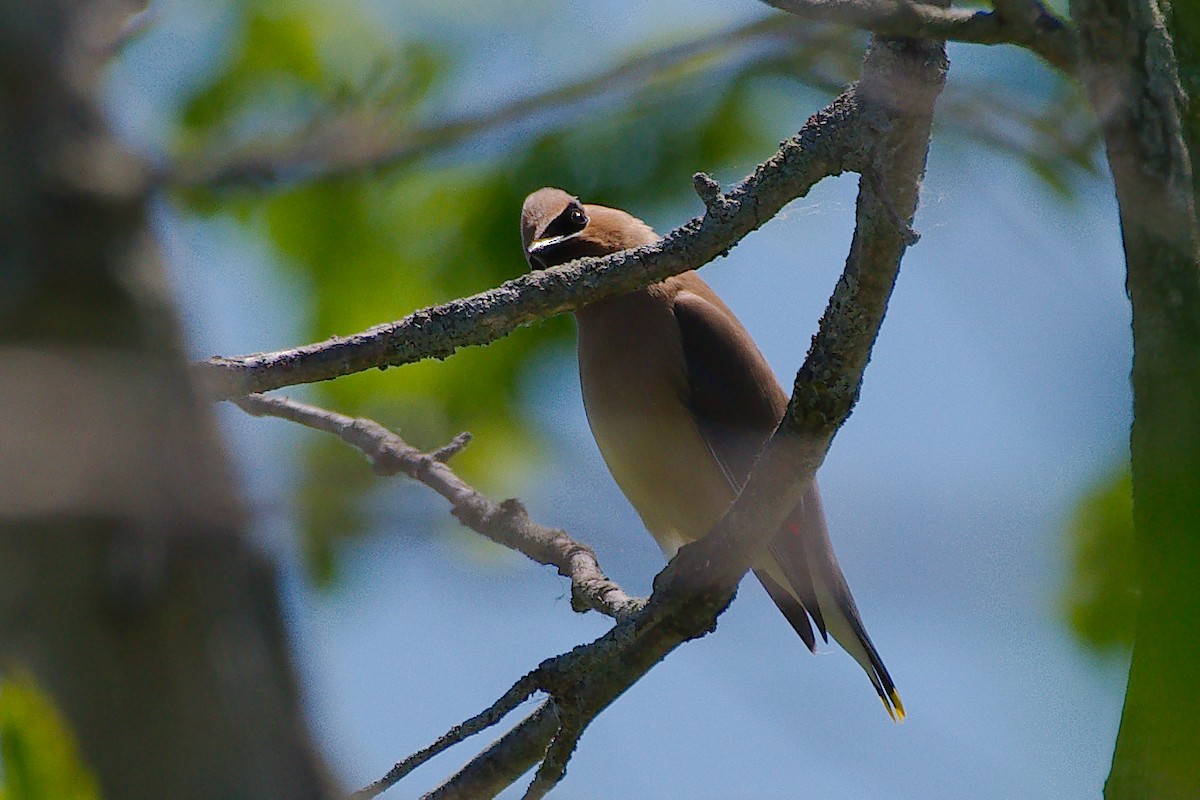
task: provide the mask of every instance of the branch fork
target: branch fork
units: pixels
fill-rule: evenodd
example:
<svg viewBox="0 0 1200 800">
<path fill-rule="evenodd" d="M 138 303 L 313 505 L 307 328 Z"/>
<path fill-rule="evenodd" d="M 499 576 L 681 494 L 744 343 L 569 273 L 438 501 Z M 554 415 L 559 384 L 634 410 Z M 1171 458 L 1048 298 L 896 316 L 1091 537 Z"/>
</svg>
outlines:
<svg viewBox="0 0 1200 800">
<path fill-rule="evenodd" d="M 464 484 L 436 454 L 462 447 L 454 442 L 430 455 L 418 452 L 380 425 L 281 399 L 252 395 L 234 400 L 245 409 L 287 418 L 336 434 L 374 459 L 394 458 L 399 471 L 424 482 L 451 501 L 454 516 L 487 537 L 572 576 L 572 607 L 596 608 L 618 622 L 601 638 L 546 661 L 519 680 L 493 705 L 402 762 L 354 797 L 374 798 L 428 758 L 493 725 L 538 691 L 550 695 L 546 702 L 423 800 L 491 797 L 539 764 L 524 797 L 538 799 L 560 781 L 578 740 L 591 720 L 679 644 L 710 632 L 732 598 L 755 553 L 799 500 L 852 408 L 906 248 L 915 239 L 907 222 L 913 215 L 927 151 L 933 105 L 944 82 L 946 64 L 942 44 L 875 37 L 859 82 L 810 119 L 775 155 L 727 193 L 708 175 L 698 174 L 692 182 L 708 213 L 667 235 L 658 245 L 533 273 L 485 293 L 411 315 L 408 319 L 346 339 L 273 354 L 209 361 L 200 368 L 223 396 L 336 376 L 363 369 L 450 355 L 458 346 L 487 343 L 532 320 L 573 309 L 602 297 L 633 290 L 713 260 L 823 178 L 879 158 L 877 169 L 862 170 L 854 243 L 810 350 L 797 376 L 787 415 L 762 452 L 748 482 L 718 525 L 703 540 L 684 547 L 657 578 L 650 601 L 632 599 L 602 574 L 591 549 L 570 539 L 564 532 L 536 525 L 518 501 L 496 504 Z"/>
</svg>

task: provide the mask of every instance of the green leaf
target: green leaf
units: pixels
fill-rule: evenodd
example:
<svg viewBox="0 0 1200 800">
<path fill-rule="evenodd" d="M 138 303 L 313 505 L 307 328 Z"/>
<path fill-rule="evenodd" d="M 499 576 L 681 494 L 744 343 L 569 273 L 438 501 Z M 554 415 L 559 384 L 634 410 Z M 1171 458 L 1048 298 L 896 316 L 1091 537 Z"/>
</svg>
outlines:
<svg viewBox="0 0 1200 800">
<path fill-rule="evenodd" d="M 1133 643 L 1139 597 L 1138 563 L 1132 516 L 1132 485 L 1129 470 L 1125 468 L 1095 488 L 1082 499 L 1068 531 L 1072 571 L 1064 593 L 1062 606 L 1067 622 L 1079 641 L 1100 654 L 1130 650 Z"/>
<path fill-rule="evenodd" d="M 324 72 L 319 59 L 312 18 L 303 13 L 257 9 L 249 10 L 245 19 L 240 46 L 219 77 L 194 96 L 182 115 L 181 122 L 193 135 L 215 127 L 228 127 L 235 113 L 263 103 L 266 87 L 273 84 L 277 88 L 290 84 L 298 90 L 305 85 L 316 85 L 324 79 Z"/>
<path fill-rule="evenodd" d="M 10 674 L 0 681 L 0 762 L 3 766 L 2 800 L 99 800 L 100 795 L 96 779 L 83 763 L 74 737 L 66 721 L 58 711 L 49 695 L 40 689 L 30 675 L 18 672 Z"/>
</svg>

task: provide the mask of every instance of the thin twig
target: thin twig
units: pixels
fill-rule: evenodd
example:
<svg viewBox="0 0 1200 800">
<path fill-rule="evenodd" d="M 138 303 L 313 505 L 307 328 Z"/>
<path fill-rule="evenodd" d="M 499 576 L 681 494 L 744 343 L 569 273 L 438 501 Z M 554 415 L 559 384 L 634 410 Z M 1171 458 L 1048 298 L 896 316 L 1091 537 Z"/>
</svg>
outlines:
<svg viewBox="0 0 1200 800">
<path fill-rule="evenodd" d="M 158 179 L 168 185 L 221 187 L 248 183 L 273 185 L 295 180 L 331 177 L 401 164 L 455 147 L 478 137 L 569 106 L 587 107 L 588 102 L 632 85 L 643 85 L 692 65 L 709 64 L 716 58 L 777 37 L 793 40 L 785 46 L 792 52 L 846 46 L 834 28 L 818 32 L 787 15 L 773 16 L 643 55 L 577 82 L 540 92 L 489 110 L 398 132 L 383 114 L 358 111 L 316 121 L 310 130 L 282 141 L 251 143 L 235 149 L 228 143 L 213 145 L 202 156 L 174 165 Z M 764 0 L 771 5 L 798 16 L 900 35 L 942 35 L 950 39 L 986 44 L 1010 43 L 1028 47 L 1053 65 L 1069 72 L 1073 69 L 1076 45 L 1073 31 L 1036 0 L 997 0 L 995 13 L 950 9 L 899 0 Z M 838 92 L 843 82 L 809 74 L 803 78 L 816 88 Z"/>
<path fill-rule="evenodd" d="M 586 720 L 573 710 L 564 708 L 559 704 L 559 726 L 533 779 L 523 796 L 522 800 L 540 800 L 565 777 L 567 765 L 581 737 Z"/>
<path fill-rule="evenodd" d="M 461 450 L 470 438 L 462 434 L 449 444 L 431 454 L 426 454 L 408 444 L 399 436 L 374 420 L 351 417 L 281 397 L 249 395 L 231 399 L 240 408 L 255 416 L 274 416 L 334 434 L 365 454 L 378 474 L 389 475 L 400 473 L 427 485 L 451 503 L 451 513 L 463 524 L 499 544 L 522 553 L 538 563 L 558 568 L 559 574 L 571 579 L 573 608 L 580 611 L 593 609 L 620 621 L 641 608 L 644 601 L 629 596 L 602 572 L 593 549 L 569 537 L 564 531 L 543 526 L 533 521 L 519 501 L 512 499 L 497 504 L 465 482 L 444 462 L 450 452 Z"/>
<path fill-rule="evenodd" d="M 490 707 L 453 728 L 430 745 L 400 761 L 381 778 L 351 795 L 351 800 L 370 800 L 385 791 L 411 772 L 442 752 L 472 736 L 498 723 L 509 713 L 537 691 L 534 672 L 519 680 Z"/>
<path fill-rule="evenodd" d="M 430 455 L 435 460 L 445 463 L 464 449 L 471 441 L 473 436 L 468 432 L 461 432 L 446 444 L 431 452 Z"/>
<path fill-rule="evenodd" d="M 721 188 L 719 183 L 705 172 L 698 172 L 693 175 L 693 186 L 709 213 L 718 213 L 723 210 L 721 204 Z"/>
<path fill-rule="evenodd" d="M 422 796 L 420 800 L 480 800 L 493 797 L 515 781 L 543 756 L 558 727 L 558 717 L 555 703 L 548 699 L 523 721 L 456 772 L 435 789 Z"/>
<path fill-rule="evenodd" d="M 914 213 L 927 150 L 933 103 L 942 88 L 946 67 L 941 45 L 876 39 L 868 55 L 861 84 L 845 93 L 750 178 L 725 197 L 729 209 L 719 222 L 707 217 L 694 225 L 694 237 L 746 214 L 752 220 L 740 222 L 755 228 L 779 209 L 787 193 L 777 185 L 769 197 L 759 196 L 767 182 L 796 161 L 804 181 L 854 165 L 861 170 L 872 168 L 870 157 L 880 156 L 878 180 L 892 188 L 890 211 L 867 177 L 861 181 L 854 240 L 843 275 L 833 293 L 808 356 L 797 374 L 785 421 L 766 445 L 741 493 L 719 523 L 704 539 L 684 547 L 657 578 L 650 602 L 595 641 L 542 663 L 527 679 L 551 696 L 549 701 L 427 797 L 432 798 L 488 798 L 537 763 L 542 764 L 526 795 L 539 798 L 560 780 L 583 729 L 599 713 L 679 644 L 711 632 L 754 557 L 802 496 L 857 399 L 867 361 L 882 321 L 906 244 L 903 233 Z M 379 470 L 390 450 L 379 447 L 377 424 L 343 417 L 315 426 L 334 432 L 369 453 Z M 388 456 L 412 467 L 399 469 L 424 480 L 448 467 L 426 454 L 404 452 Z M 631 256 L 669 260 L 675 251 L 668 246 L 637 251 Z M 838 157 L 815 168 L 810 162 L 819 153 Z M 586 281 L 593 273 L 577 268 L 572 278 Z M 822 131 L 834 140 L 813 144 Z M 427 326 L 438 318 L 432 315 L 420 319 Z M 330 420 L 330 414 L 318 410 L 317 419 Z M 507 513 L 524 514 L 518 503 Z M 295 408 L 280 415 L 297 419 Z"/>
</svg>

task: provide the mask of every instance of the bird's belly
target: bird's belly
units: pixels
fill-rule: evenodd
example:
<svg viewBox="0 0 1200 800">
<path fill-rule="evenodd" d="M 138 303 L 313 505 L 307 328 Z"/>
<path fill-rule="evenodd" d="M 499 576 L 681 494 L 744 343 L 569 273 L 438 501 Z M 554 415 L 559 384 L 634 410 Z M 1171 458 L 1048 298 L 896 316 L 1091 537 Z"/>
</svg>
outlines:
<svg viewBox="0 0 1200 800">
<path fill-rule="evenodd" d="M 685 401 L 689 386 L 678 324 L 669 303 L 652 291 L 613 298 L 576 313 L 579 324 L 579 367 L 584 402 L 592 432 L 612 475 L 662 549 L 667 555 L 708 532 L 733 500 L 734 493 L 705 442 Z"/>
<path fill-rule="evenodd" d="M 589 420 L 595 438 L 612 475 L 666 555 L 670 556 L 681 546 L 702 536 L 715 525 L 734 498 L 734 494 L 689 415 L 656 402 L 653 396 L 632 394 L 619 398 L 585 397 Z"/>
</svg>

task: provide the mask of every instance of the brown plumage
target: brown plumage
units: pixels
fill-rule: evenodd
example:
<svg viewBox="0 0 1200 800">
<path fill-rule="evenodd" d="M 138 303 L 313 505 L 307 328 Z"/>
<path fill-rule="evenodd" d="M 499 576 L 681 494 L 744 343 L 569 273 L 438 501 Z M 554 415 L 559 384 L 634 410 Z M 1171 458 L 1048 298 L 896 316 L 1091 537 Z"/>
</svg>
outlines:
<svg viewBox="0 0 1200 800">
<path fill-rule="evenodd" d="M 605 299 L 577 310 L 579 367 L 589 425 L 614 478 L 668 558 L 683 544 L 703 536 L 717 523 L 746 480 L 756 456 L 784 414 L 788 399 L 754 342 L 729 309 L 695 272 L 686 272 L 640 291 Z M 755 574 L 800 637 L 815 651 L 813 624 L 824 639 L 829 633 L 866 671 L 891 717 L 903 720 L 904 710 L 894 685 L 868 635 L 831 547 L 816 482 L 756 563 Z M 643 222 L 618 209 L 584 204 L 560 189 L 544 188 L 527 197 L 522 212 L 522 240 L 531 267 L 544 268 L 585 256 L 601 256 L 658 241 L 658 236 Z"/>
</svg>

